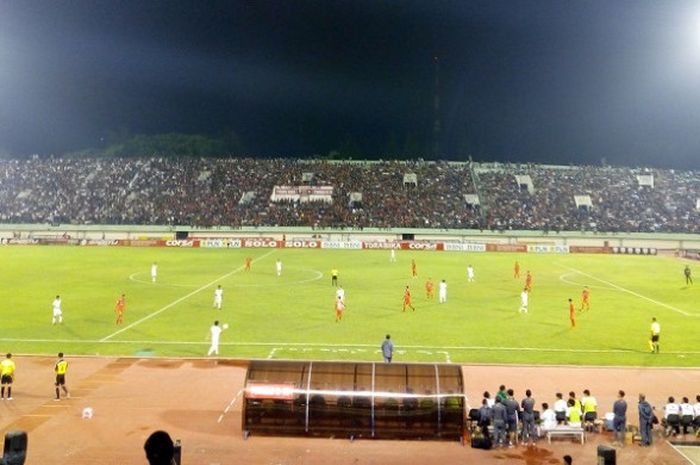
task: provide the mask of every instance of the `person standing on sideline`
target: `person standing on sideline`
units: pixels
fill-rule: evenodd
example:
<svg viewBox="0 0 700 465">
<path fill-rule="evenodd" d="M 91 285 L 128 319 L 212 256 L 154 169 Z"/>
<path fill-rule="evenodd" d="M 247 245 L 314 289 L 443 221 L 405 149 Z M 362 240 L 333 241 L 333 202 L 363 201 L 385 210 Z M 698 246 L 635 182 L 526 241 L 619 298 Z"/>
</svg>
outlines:
<svg viewBox="0 0 700 465">
<path fill-rule="evenodd" d="M 525 393 L 526 397 L 521 401 L 522 415 L 522 442 L 530 442 L 535 443 L 537 436 L 535 426 L 534 410 L 535 402 L 530 389 L 527 389 Z"/>
<path fill-rule="evenodd" d="M 334 268 L 331 271 L 331 277 L 333 287 L 338 285 L 338 273 L 339 275 L 338 269 Z"/>
<path fill-rule="evenodd" d="M 125 309 L 125 294 L 121 294 L 121 295 L 116 302 L 115 307 L 115 312 L 117 316 L 116 320 L 116 324 L 118 325 L 123 323 L 123 317 Z"/>
<path fill-rule="evenodd" d="M 650 350 L 653 353 L 659 353 L 660 326 L 655 317 L 653 317 L 650 329 L 651 330 L 651 334 L 649 342 Z"/>
<path fill-rule="evenodd" d="M 575 319 L 575 310 L 573 301 L 570 297 L 568 300 L 569 306 L 569 317 L 571 324 L 571 329 L 575 328 L 576 324 Z"/>
<path fill-rule="evenodd" d="M 16 368 L 16 364 L 12 359 L 12 353 L 7 353 L 5 359 L 0 364 L 0 400 L 4 400 L 5 392 L 7 387 L 7 400 L 13 400 L 12 395 L 12 385 Z"/>
<path fill-rule="evenodd" d="M 521 313 L 528 313 L 528 305 L 529 295 L 527 289 L 528 288 L 524 288 L 520 295 L 521 301 L 521 305 L 519 311 Z"/>
<path fill-rule="evenodd" d="M 638 408 L 639 416 L 639 427 L 641 438 L 640 446 L 650 446 L 652 442 L 652 434 L 651 436 L 652 429 L 653 411 L 651 406 L 645 398 L 645 394 L 639 393 L 639 400 Z"/>
<path fill-rule="evenodd" d="M 690 268 L 689 265 L 686 265 L 684 269 L 684 271 L 685 281 L 686 285 L 691 284 L 692 286 L 693 282 L 692 277 L 692 273 Z"/>
<path fill-rule="evenodd" d="M 62 324 L 62 316 L 61 299 L 59 295 L 56 295 L 56 297 L 52 303 L 53 313 L 52 324 L 54 325 L 57 323 Z"/>
<path fill-rule="evenodd" d="M 613 405 L 613 412 L 614 416 L 613 419 L 614 439 L 613 445 L 623 446 L 624 442 L 624 436 L 626 429 L 626 418 L 627 404 L 624 398 L 626 393 L 622 390 L 618 390 L 618 398 Z"/>
<path fill-rule="evenodd" d="M 158 267 L 157 263 L 155 262 L 153 262 L 151 266 L 150 274 L 151 274 L 152 283 L 154 283 L 157 281 Z"/>
<path fill-rule="evenodd" d="M 218 285 L 214 292 L 214 300 L 213 305 L 215 309 L 221 310 L 222 308 L 223 294 L 223 290 L 221 286 L 222 285 Z"/>
<path fill-rule="evenodd" d="M 393 355 L 394 347 L 389 334 L 387 334 L 381 346 L 381 349 L 384 360 L 387 363 L 391 363 Z"/>
<path fill-rule="evenodd" d="M 54 370 L 56 376 L 55 381 L 55 395 L 56 393 L 55 401 L 60 401 L 60 389 L 62 389 L 64 393 L 66 398 L 70 398 L 69 392 L 65 384 L 65 378 L 67 370 L 67 362 L 63 358 L 64 354 L 61 352 L 58 353 L 58 360 L 55 365 Z"/>
<path fill-rule="evenodd" d="M 281 276 L 282 272 L 283 265 L 281 260 L 279 259 L 277 259 L 275 264 L 276 270 L 276 274 L 279 278 Z"/>
<path fill-rule="evenodd" d="M 439 303 L 441 304 L 446 302 L 447 298 L 447 285 L 444 279 L 439 283 Z"/>
<path fill-rule="evenodd" d="M 474 282 L 475 275 L 474 270 L 474 269 L 470 263 L 467 268 L 467 274 L 468 282 Z"/>
<path fill-rule="evenodd" d="M 213 354 L 218 355 L 219 353 L 219 348 L 220 336 L 223 330 L 227 329 L 227 325 L 222 326 L 224 327 L 219 326 L 219 322 L 217 319 L 210 328 L 210 337 L 211 345 L 208 351 L 207 356 L 209 356 Z"/>
</svg>

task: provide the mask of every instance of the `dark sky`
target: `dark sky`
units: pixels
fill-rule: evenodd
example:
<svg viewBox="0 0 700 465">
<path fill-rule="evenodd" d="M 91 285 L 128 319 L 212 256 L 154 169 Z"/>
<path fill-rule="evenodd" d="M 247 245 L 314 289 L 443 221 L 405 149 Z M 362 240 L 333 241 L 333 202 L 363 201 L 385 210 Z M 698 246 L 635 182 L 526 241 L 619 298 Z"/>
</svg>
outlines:
<svg viewBox="0 0 700 465">
<path fill-rule="evenodd" d="M 391 150 L 429 155 L 432 149 L 434 56 L 440 56 L 440 153 L 442 158 L 463 158 L 470 153 L 477 160 L 518 160 L 557 163 L 599 163 L 604 156 L 612 164 L 694 167 L 700 159 L 700 2 L 679 0 L 387 1 L 380 0 L 180 1 L 56 1 L 0 0 L 0 151 L 20 154 L 60 152 L 100 144 L 100 138 L 123 127 L 132 133 L 180 132 L 218 134 L 235 130 L 249 153 L 284 156 L 322 154 L 342 146 L 354 146 L 369 156 L 380 156 Z"/>
</svg>

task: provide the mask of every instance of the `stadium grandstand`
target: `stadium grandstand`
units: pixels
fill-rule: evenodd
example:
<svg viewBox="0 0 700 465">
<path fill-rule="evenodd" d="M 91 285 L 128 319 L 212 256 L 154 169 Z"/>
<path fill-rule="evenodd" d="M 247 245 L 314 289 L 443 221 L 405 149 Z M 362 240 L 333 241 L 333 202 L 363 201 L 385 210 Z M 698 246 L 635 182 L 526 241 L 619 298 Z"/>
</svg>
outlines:
<svg viewBox="0 0 700 465">
<path fill-rule="evenodd" d="M 201 226 L 297 226 L 352 229 L 402 227 L 410 228 L 563 231 L 700 233 L 700 172 L 664 169 L 429 161 L 338 161 L 244 158 L 37 158 L 0 160 L 0 223 L 99 224 L 163 224 Z"/>
</svg>

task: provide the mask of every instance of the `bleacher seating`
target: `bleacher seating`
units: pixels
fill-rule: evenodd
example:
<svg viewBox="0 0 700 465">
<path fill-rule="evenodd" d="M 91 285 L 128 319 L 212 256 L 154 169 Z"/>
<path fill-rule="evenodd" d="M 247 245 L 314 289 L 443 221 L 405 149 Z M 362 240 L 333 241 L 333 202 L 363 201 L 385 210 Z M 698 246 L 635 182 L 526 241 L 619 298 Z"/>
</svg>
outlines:
<svg viewBox="0 0 700 465">
<path fill-rule="evenodd" d="M 410 161 L 334 162 L 316 160 L 233 158 L 210 159 L 192 158 L 91 158 L 73 159 L 37 158 L 0 160 L 0 223 L 120 224 L 175 224 L 197 226 L 298 226 L 352 228 L 379 228 L 402 227 L 510 230 L 700 233 L 700 212 L 697 207 L 700 189 L 700 172 L 580 166 L 515 165 Z M 333 186 L 333 202 L 271 202 L 270 197 L 274 186 Z M 638 179 L 652 176 L 653 186 L 641 186 Z M 577 208 L 577 199 L 587 198 L 586 208 Z M 415 175 L 416 183 L 405 183 L 405 175 Z M 362 202 L 350 202 L 351 195 L 361 194 Z"/>
</svg>

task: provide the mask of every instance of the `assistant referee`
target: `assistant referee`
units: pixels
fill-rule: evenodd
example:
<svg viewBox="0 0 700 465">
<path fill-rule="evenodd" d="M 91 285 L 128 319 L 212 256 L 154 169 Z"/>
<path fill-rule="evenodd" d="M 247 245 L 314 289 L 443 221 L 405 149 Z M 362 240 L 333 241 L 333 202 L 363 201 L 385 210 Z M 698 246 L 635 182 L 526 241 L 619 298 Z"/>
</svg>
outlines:
<svg viewBox="0 0 700 465">
<path fill-rule="evenodd" d="M 56 396 L 55 401 L 60 401 L 60 387 L 65 394 L 66 399 L 67 398 L 71 397 L 65 385 L 65 378 L 67 370 L 68 363 L 63 359 L 64 354 L 61 351 L 58 355 L 58 361 L 56 362 L 54 370 L 56 374 L 55 386 L 55 390 Z"/>
</svg>

